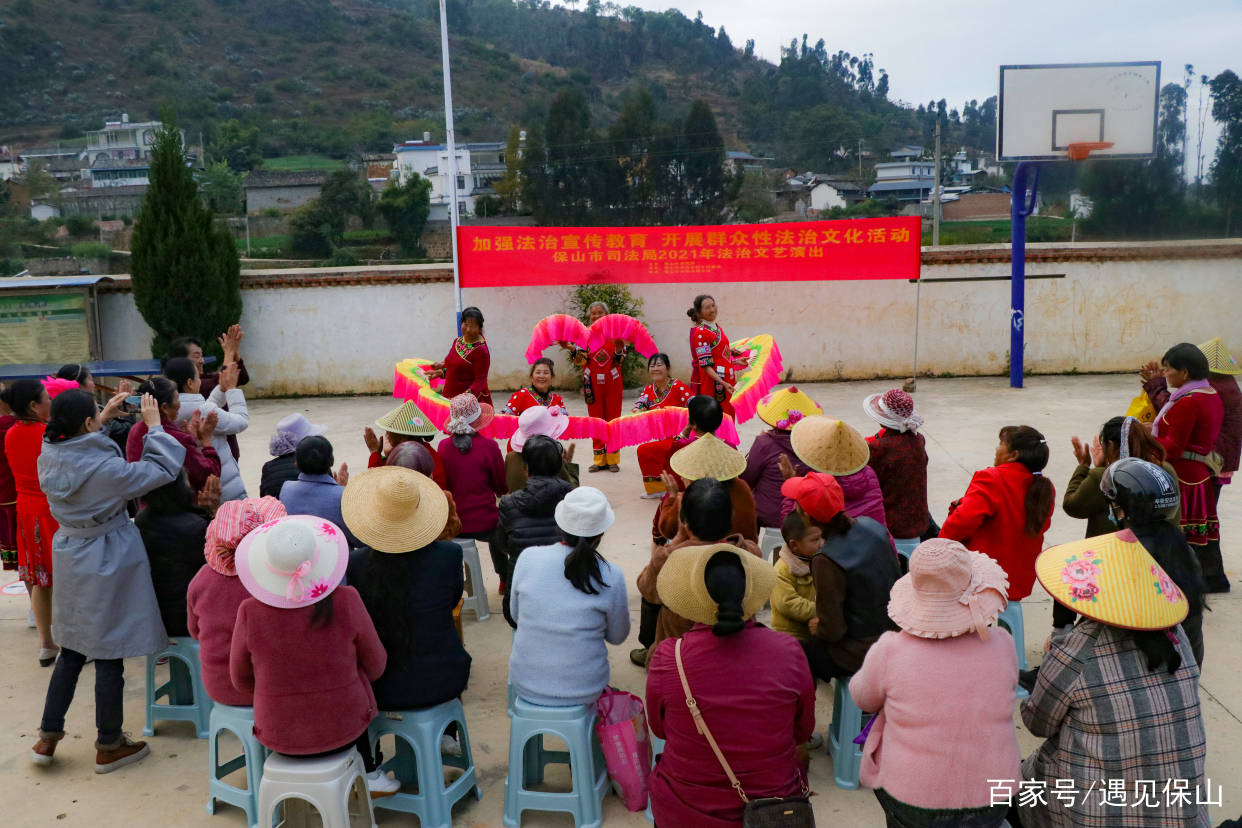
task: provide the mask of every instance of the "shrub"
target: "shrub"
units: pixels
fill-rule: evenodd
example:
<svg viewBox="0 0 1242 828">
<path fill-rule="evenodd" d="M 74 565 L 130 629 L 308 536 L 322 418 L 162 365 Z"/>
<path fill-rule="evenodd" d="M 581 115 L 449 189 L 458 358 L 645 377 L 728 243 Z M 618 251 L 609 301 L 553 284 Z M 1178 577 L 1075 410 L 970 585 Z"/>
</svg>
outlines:
<svg viewBox="0 0 1242 828">
<path fill-rule="evenodd" d="M 91 234 L 94 229 L 94 222 L 91 218 L 81 215 L 74 215 L 67 218 L 65 225 L 70 236 L 85 236 Z"/>
</svg>

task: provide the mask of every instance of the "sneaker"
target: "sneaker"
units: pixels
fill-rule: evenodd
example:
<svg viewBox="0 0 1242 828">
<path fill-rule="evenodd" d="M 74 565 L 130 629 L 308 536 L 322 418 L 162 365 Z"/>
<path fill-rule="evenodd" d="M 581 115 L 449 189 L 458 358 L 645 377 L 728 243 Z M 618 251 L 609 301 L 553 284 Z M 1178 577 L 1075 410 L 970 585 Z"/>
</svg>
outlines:
<svg viewBox="0 0 1242 828">
<path fill-rule="evenodd" d="M 659 492 L 650 492 L 652 493 L 645 492 L 641 495 L 641 499 L 661 499 L 665 495 L 664 490 Z"/>
<path fill-rule="evenodd" d="M 37 766 L 48 766 L 52 764 L 54 759 L 54 754 L 57 744 L 63 736 L 63 732 L 59 733 L 48 733 L 40 730 L 40 739 L 33 747 L 31 751 L 31 762 Z"/>
<path fill-rule="evenodd" d="M 463 754 L 462 748 L 458 740 L 451 737 L 446 733 L 441 736 L 440 747 L 441 754 L 454 757 L 461 757 Z"/>
<path fill-rule="evenodd" d="M 390 796 L 398 792 L 401 787 L 400 782 L 378 769 L 365 775 L 368 790 L 372 799 Z"/>
<path fill-rule="evenodd" d="M 41 648 L 39 652 L 38 659 L 40 666 L 45 667 L 53 666 L 59 654 L 59 648 Z"/>
<path fill-rule="evenodd" d="M 806 744 L 808 751 L 816 751 L 823 747 L 824 741 L 823 734 L 816 732 Z"/>
<path fill-rule="evenodd" d="M 113 746 L 106 749 L 97 742 L 96 746 L 97 750 L 95 764 L 95 773 L 100 774 L 109 773 L 118 769 L 137 762 L 149 755 L 149 748 L 146 742 L 142 741 L 136 742 L 132 741 L 127 734 L 122 734 L 120 740 Z"/>
<path fill-rule="evenodd" d="M 647 664 L 649 652 L 649 648 L 642 647 L 630 650 L 629 657 L 634 665 L 645 668 Z"/>
<path fill-rule="evenodd" d="M 611 464 L 607 466 L 608 471 L 615 473 L 619 473 L 620 471 L 619 465 L 615 464 Z"/>
</svg>

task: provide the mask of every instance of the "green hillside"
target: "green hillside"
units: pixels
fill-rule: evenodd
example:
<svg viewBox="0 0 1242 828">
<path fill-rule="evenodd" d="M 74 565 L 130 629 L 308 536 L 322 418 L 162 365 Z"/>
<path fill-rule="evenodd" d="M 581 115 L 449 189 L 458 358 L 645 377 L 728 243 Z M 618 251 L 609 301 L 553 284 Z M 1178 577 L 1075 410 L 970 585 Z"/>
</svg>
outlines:
<svg viewBox="0 0 1242 828">
<path fill-rule="evenodd" d="M 24 145 L 74 138 L 124 110 L 133 119 L 156 117 L 165 106 L 173 109 L 195 144 L 201 130 L 210 150 L 219 135 L 254 134 L 263 157 L 312 154 L 341 158 L 361 152 L 388 150 L 393 141 L 443 132 L 437 2 L 428 0 L 0 0 L 0 87 L 8 90 L 0 115 L 0 143 Z M 449 4 L 456 117 L 460 140 L 503 140 L 511 126 L 541 123 L 553 95 L 568 88 L 583 91 L 597 127 L 613 123 L 631 86 L 643 85 L 670 119 L 684 117 L 694 99 L 706 100 L 718 119 L 727 146 L 774 156 L 784 165 L 823 171 L 856 169 L 859 138 L 877 153 L 903 142 L 927 143 L 939 108 L 949 146 L 966 144 L 985 151 L 993 143 L 990 104 L 906 109 L 887 101 L 888 77 L 869 59 L 811 42 L 798 31 L 779 66 L 753 58 L 751 47 L 701 18 L 690 20 L 676 10 L 657 14 L 589 0 L 576 12 L 538 0 L 453 0 Z"/>
</svg>

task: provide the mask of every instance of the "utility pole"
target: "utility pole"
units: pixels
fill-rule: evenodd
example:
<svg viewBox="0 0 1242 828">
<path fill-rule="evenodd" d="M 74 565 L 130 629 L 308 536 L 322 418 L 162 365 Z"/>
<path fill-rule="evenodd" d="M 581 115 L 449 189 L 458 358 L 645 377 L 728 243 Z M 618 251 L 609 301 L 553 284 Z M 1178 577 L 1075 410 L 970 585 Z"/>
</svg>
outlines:
<svg viewBox="0 0 1242 828">
<path fill-rule="evenodd" d="M 933 235 L 932 242 L 933 246 L 940 246 L 940 200 L 941 156 L 941 125 L 939 115 L 937 117 L 934 134 L 935 140 L 934 153 L 935 176 L 932 202 L 933 214 Z"/>
<path fill-rule="evenodd" d="M 860 183 L 862 178 L 862 149 L 863 139 L 860 138 L 858 144 L 858 158 L 859 171 L 858 173 Z"/>
<path fill-rule="evenodd" d="M 459 216 L 457 192 L 457 167 L 451 86 L 449 42 L 448 34 L 446 0 L 439 0 L 442 58 L 442 68 L 445 108 L 446 138 L 449 172 L 447 185 L 449 200 L 450 232 L 453 276 L 457 323 L 457 334 L 460 335 L 461 314 L 463 307 L 460 280 L 457 231 L 459 224 Z"/>
</svg>

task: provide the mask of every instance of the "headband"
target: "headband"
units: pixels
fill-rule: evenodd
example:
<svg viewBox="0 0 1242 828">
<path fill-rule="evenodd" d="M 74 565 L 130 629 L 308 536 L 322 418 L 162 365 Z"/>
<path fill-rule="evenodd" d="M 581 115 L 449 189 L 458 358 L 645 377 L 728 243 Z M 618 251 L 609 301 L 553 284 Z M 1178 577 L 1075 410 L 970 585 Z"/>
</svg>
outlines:
<svg viewBox="0 0 1242 828">
<path fill-rule="evenodd" d="M 1132 424 L 1137 421 L 1135 417 L 1127 415 L 1123 421 L 1121 432 L 1120 458 L 1124 459 L 1130 457 L 1130 446 L 1129 437 Z"/>
</svg>

